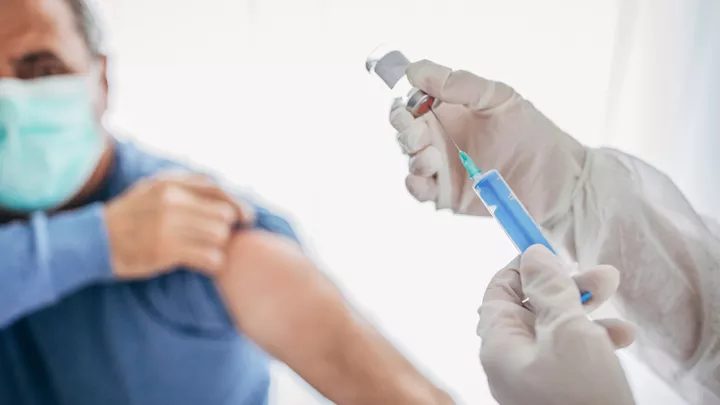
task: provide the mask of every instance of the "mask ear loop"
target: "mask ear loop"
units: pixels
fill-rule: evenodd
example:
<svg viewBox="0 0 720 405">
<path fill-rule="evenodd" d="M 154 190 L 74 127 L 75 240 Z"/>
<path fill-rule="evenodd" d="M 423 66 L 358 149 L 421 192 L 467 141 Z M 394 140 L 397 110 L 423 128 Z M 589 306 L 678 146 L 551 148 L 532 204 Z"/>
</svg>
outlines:
<svg viewBox="0 0 720 405">
<path fill-rule="evenodd" d="M 100 63 L 94 61 L 91 62 L 87 73 L 84 75 L 86 79 L 86 83 L 88 87 L 89 94 L 93 100 L 97 95 L 97 90 L 100 83 L 102 69 L 100 67 Z"/>
<path fill-rule="evenodd" d="M 104 97 L 101 91 L 103 84 L 101 80 L 104 72 L 101 67 L 102 65 L 100 62 L 92 61 L 87 73 L 85 74 L 86 80 L 86 84 L 88 92 L 88 96 L 92 103 L 101 102 L 100 97 Z M 107 115 L 104 111 L 99 119 L 98 126 L 98 130 L 107 136 L 108 129 Z M 95 113 L 95 106 L 93 103 L 92 107 Z"/>
<path fill-rule="evenodd" d="M 0 92 L 0 183 L 4 183 L 3 176 L 12 176 L 15 174 L 4 169 L 5 163 L 7 159 L 3 158 L 4 155 L 12 152 L 12 150 L 18 147 L 19 136 L 17 128 L 18 127 L 17 123 L 18 119 L 17 108 L 9 101 L 3 98 L 2 94 Z"/>
<path fill-rule="evenodd" d="M 2 150 L 10 150 L 14 147 L 16 147 L 19 140 L 19 112 L 16 104 L 6 97 L 5 90 L 1 84 L 0 86 L 0 146 L 2 147 L 0 150 L 0 154 L 2 154 Z M 11 91 L 15 83 L 15 79 L 0 79 L 0 83 L 7 84 Z M 2 162 L 0 162 L 0 173 L 1 171 Z M 2 82 L 5 80 L 10 80 L 7 82 Z"/>
</svg>

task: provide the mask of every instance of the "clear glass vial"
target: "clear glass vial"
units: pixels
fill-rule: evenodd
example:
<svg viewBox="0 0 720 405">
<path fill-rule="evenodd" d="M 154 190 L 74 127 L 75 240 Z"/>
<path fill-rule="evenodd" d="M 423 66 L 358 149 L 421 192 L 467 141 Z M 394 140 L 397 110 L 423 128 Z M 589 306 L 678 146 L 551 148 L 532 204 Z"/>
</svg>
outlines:
<svg viewBox="0 0 720 405">
<path fill-rule="evenodd" d="M 411 63 L 399 50 L 387 45 L 383 45 L 375 49 L 368 57 L 366 61 L 366 69 L 371 75 L 376 76 L 386 84 L 391 91 L 391 95 L 396 99 L 400 99 L 404 104 L 407 110 L 415 117 L 419 117 L 430 111 L 436 105 L 436 100 L 421 90 L 413 87 L 406 78 L 406 70 Z"/>
</svg>

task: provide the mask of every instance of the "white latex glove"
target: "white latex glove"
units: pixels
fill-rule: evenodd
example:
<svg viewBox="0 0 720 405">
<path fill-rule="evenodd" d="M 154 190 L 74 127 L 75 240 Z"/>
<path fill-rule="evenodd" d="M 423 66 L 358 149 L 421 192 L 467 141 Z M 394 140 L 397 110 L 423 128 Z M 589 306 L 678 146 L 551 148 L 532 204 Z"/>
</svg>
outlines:
<svg viewBox="0 0 720 405">
<path fill-rule="evenodd" d="M 483 170 L 498 169 L 534 218 L 542 221 L 550 210 L 569 203 L 569 196 L 581 171 L 585 156 L 584 147 L 557 127 L 527 101 L 505 84 L 486 80 L 465 71 L 455 71 L 428 61 L 413 63 L 407 70 L 408 81 L 443 103 L 434 110 L 442 126 L 431 112 L 416 120 L 400 103 L 395 103 L 390 114 L 391 123 L 398 132 L 398 140 L 404 150 L 410 157 L 410 173 L 405 182 L 411 194 L 421 201 L 434 201 L 438 209 L 451 208 L 454 212 L 476 215 L 487 215 L 487 211 L 472 190 L 471 182 L 458 159 L 456 150 L 443 133 L 443 129 Z"/>
<path fill-rule="evenodd" d="M 581 274 L 574 280 L 566 274 L 559 258 L 541 246 L 533 246 L 523 255 L 497 274 L 486 291 L 483 304 L 479 311 L 478 335 L 483 339 L 480 357 L 493 395 L 500 405 L 607 405 L 633 405 L 634 400 L 623 370 L 613 350 L 629 345 L 633 339 L 633 327 L 619 320 L 590 321 L 579 299 L 578 287 L 593 293 L 593 297 L 586 310 L 592 310 L 614 293 L 618 286 L 619 275 L 617 270 L 609 266 L 599 266 Z M 524 294 L 531 299 L 535 313 L 530 312 L 520 304 Z"/>
<path fill-rule="evenodd" d="M 638 326 L 637 342 L 630 350 L 692 404 L 720 404 L 720 293 L 720 225 L 697 213 L 673 182 L 663 173 L 636 158 L 608 148 L 586 148 L 559 129 L 506 85 L 481 79 L 467 72 L 455 71 L 424 61 L 413 64 L 407 72 L 411 83 L 443 101 L 437 112 L 449 134 L 465 149 L 482 169 L 498 169 L 534 218 L 540 223 L 556 249 L 585 269 L 604 262 L 620 270 L 621 284 L 613 302 L 623 316 Z M 391 122 L 399 130 L 398 139 L 411 158 L 407 185 L 412 194 L 422 201 L 435 201 L 438 208 L 452 208 L 455 212 L 482 215 L 486 212 L 473 192 L 452 147 L 440 132 L 437 120 L 430 114 L 415 120 L 396 104 L 391 113 Z"/>
</svg>

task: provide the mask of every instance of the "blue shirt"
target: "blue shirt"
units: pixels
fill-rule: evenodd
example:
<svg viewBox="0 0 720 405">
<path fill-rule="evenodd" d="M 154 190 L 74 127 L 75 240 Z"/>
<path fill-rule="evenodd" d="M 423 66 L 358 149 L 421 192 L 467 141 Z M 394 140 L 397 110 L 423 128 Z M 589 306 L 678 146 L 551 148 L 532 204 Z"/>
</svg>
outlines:
<svg viewBox="0 0 720 405">
<path fill-rule="evenodd" d="M 117 196 L 142 178 L 179 165 L 147 154 L 131 144 L 117 142 L 115 166 L 102 188 L 88 204 L 78 209 L 51 216 L 35 213 L 29 221 L 15 221 L 0 226 L 0 404 L 26 405 L 159 405 L 258 405 L 267 403 L 269 377 L 267 356 L 235 329 L 211 280 L 198 273 L 181 270 L 148 281 L 118 282 L 112 279 L 108 241 L 101 204 Z M 296 239 L 288 222 L 257 206 L 258 213 L 257 227 Z"/>
</svg>

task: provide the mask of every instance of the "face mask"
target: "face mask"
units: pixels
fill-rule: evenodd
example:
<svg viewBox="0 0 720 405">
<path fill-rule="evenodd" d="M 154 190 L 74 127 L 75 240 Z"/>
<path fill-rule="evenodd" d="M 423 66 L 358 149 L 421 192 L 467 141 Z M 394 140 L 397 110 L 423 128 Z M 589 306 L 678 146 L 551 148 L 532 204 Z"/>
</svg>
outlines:
<svg viewBox="0 0 720 405">
<path fill-rule="evenodd" d="M 104 140 L 99 132 L 92 105 L 94 95 L 90 77 L 66 75 L 30 80 L 0 79 L 0 207 L 20 212 L 27 212 L 57 208 L 70 199 L 81 189 L 92 174 L 104 151 Z"/>
</svg>

